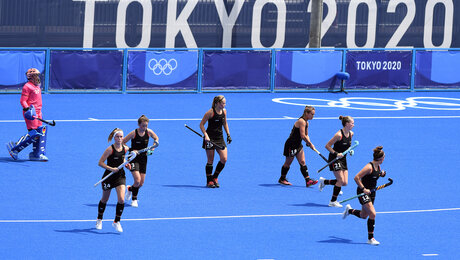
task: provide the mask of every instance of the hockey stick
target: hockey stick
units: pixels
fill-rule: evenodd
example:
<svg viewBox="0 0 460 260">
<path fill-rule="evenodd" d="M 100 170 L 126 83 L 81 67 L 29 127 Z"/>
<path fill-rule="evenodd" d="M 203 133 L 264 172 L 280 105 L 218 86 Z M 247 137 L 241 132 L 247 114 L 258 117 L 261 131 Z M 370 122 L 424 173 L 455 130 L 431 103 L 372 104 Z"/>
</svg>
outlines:
<svg viewBox="0 0 460 260">
<path fill-rule="evenodd" d="M 185 123 L 185 127 L 187 128 L 202 138 L 204 138 L 203 135 L 202 135 L 191 128 L 187 125 Z M 210 143 L 215 146 L 221 150 L 224 150 L 224 147 L 223 147 L 219 145 L 218 145 L 212 141 L 210 139 Z"/>
<path fill-rule="evenodd" d="M 354 144 L 341 154 L 345 155 L 344 156 L 349 153 L 350 153 L 351 149 L 352 150 L 359 145 L 359 141 L 354 141 Z M 340 159 L 340 158 L 337 157 L 331 161 L 326 165 L 317 171 L 318 173 L 320 172 L 327 167 L 333 163 Z"/>
<path fill-rule="evenodd" d="M 325 162 L 329 162 L 328 161 L 316 148 L 314 150 Z"/>
<path fill-rule="evenodd" d="M 42 122 L 51 126 L 55 126 L 56 124 L 54 120 L 50 121 L 44 120 L 40 118 L 34 116 L 34 118 Z"/>
<path fill-rule="evenodd" d="M 155 140 L 153 145 L 138 151 L 136 152 L 138 153 L 130 152 L 128 155 L 127 161 L 126 161 L 117 167 L 119 170 L 125 166 L 127 164 L 134 160 L 138 154 L 139 154 L 150 151 L 157 147 L 158 147 L 159 143 L 156 141 Z M 113 172 L 111 172 L 99 181 L 98 182 L 94 184 L 94 187 L 106 180 L 108 178 L 116 172 L 111 171 Z"/>
<path fill-rule="evenodd" d="M 391 178 L 388 178 L 389 182 L 380 186 L 377 187 L 371 190 L 371 192 L 375 192 L 374 191 L 382 189 L 391 185 L 392 185 L 393 181 Z M 340 201 L 339 200 L 340 205 L 341 203 L 349 201 L 353 199 L 358 198 L 367 194 L 363 193 L 361 193 L 357 195 L 347 199 Z"/>
</svg>

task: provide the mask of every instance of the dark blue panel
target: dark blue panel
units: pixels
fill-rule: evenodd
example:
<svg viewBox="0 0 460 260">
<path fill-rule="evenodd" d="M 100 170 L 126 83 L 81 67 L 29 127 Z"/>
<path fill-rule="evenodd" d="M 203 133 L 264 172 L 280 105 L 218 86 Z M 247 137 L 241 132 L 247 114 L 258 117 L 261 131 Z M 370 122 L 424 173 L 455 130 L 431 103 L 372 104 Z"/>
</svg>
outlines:
<svg viewBox="0 0 460 260">
<path fill-rule="evenodd" d="M 18 89 L 22 87 L 27 81 L 25 74 L 28 68 L 36 68 L 44 75 L 45 71 L 45 51 L 0 51 L 0 89 Z M 43 81 L 43 76 L 41 76 Z"/>
<path fill-rule="evenodd" d="M 251 52 L 245 51 L 228 51 L 224 52 L 218 51 L 207 51 L 204 53 L 203 78 L 203 89 L 270 89 L 270 67 L 271 53 L 267 51 L 255 51 Z"/>
<path fill-rule="evenodd" d="M 339 86 L 340 81 L 336 80 L 335 77 L 336 73 L 340 72 L 342 67 L 342 51 L 280 51 L 276 53 L 276 71 L 275 78 L 276 84 L 275 89 L 292 88 L 332 88 L 335 86 Z"/>
<path fill-rule="evenodd" d="M 140 89 L 171 90 L 197 89 L 197 83 L 198 75 L 197 71 L 198 65 L 198 51 L 166 51 L 162 52 L 146 51 L 129 52 L 128 65 L 128 78 L 127 89 L 130 90 Z"/>
<path fill-rule="evenodd" d="M 460 51 L 417 51 L 416 55 L 415 80 L 415 88 L 433 88 L 437 89 L 452 88 L 458 88 L 460 85 L 460 73 L 458 73 L 460 66 Z"/>
<path fill-rule="evenodd" d="M 410 81 L 412 57 L 411 51 L 351 51 L 347 53 L 346 70 L 350 75 L 350 79 L 346 81 L 347 88 L 388 88 L 393 89 L 410 88 Z"/>
<path fill-rule="evenodd" d="M 123 60 L 121 51 L 51 51 L 50 78 L 49 90 L 76 89 L 112 90 L 121 90 L 122 74 L 122 68 Z"/>
</svg>

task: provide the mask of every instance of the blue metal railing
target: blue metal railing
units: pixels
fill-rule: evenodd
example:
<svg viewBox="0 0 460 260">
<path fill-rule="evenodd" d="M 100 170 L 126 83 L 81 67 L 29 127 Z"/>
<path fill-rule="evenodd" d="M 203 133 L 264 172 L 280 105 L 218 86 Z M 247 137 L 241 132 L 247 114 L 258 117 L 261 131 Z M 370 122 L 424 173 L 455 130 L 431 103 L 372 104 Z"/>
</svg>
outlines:
<svg viewBox="0 0 460 260">
<path fill-rule="evenodd" d="M 267 49 L 241 48 L 196 48 L 192 49 L 182 48 L 152 48 L 140 49 L 128 48 L 124 49 L 114 48 L 22 48 L 0 48 L 0 51 L 45 51 L 46 55 L 45 67 L 44 84 L 43 89 L 45 93 L 143 93 L 179 93 L 192 92 L 196 93 L 209 92 L 329 92 L 330 90 L 325 88 L 305 89 L 277 89 L 275 80 L 277 63 L 276 56 L 277 51 L 342 51 L 342 72 L 346 66 L 347 53 L 350 51 L 411 51 L 412 59 L 410 81 L 410 87 L 402 89 L 387 89 L 383 88 L 371 89 L 347 89 L 347 91 L 356 92 L 389 91 L 460 91 L 460 87 L 446 88 L 441 89 L 427 88 L 420 89 L 415 86 L 416 60 L 416 55 L 418 51 L 460 51 L 460 48 L 443 49 L 439 48 L 434 49 L 416 48 L 403 48 L 393 49 L 375 48 L 371 49 L 323 48 L 313 48 L 309 49 L 299 48 Z M 58 50 L 73 51 L 110 51 L 117 50 L 123 52 L 122 71 L 122 81 L 120 90 L 85 90 L 81 89 L 69 90 L 55 90 L 49 88 L 50 80 L 50 69 L 51 51 L 60 51 Z M 128 72 L 128 53 L 131 51 L 198 51 L 198 57 L 197 64 L 198 64 L 196 89 L 192 90 L 131 90 L 127 89 Z M 215 89 L 203 90 L 203 65 L 204 55 L 206 51 L 270 51 L 270 64 L 269 89 L 233 89 L 229 90 Z M 0 89 L 0 93 L 19 93 L 21 90 L 12 90 L 6 91 Z M 346 81 L 341 83 L 346 87 Z"/>
</svg>

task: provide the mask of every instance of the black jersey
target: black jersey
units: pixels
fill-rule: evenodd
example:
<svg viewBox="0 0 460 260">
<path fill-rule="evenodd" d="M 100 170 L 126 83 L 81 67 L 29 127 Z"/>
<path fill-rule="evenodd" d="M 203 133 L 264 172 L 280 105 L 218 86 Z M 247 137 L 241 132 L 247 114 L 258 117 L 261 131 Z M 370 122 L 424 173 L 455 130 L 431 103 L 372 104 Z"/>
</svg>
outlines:
<svg viewBox="0 0 460 260">
<path fill-rule="evenodd" d="M 125 175 L 124 168 L 121 168 L 117 173 L 112 175 L 102 182 L 102 189 L 105 190 L 109 190 L 116 187 L 120 185 L 125 185 L 126 183 L 126 179 Z M 111 167 L 118 167 L 122 164 L 124 163 L 125 155 L 126 151 L 124 147 L 124 145 L 122 151 L 116 151 L 116 150 L 113 144 L 112 147 L 112 152 L 107 159 L 107 165 Z M 103 178 L 108 175 L 111 171 L 107 170 L 106 169 L 103 175 Z"/>
<path fill-rule="evenodd" d="M 334 143 L 333 147 L 332 147 L 334 151 L 335 151 L 338 153 L 342 153 L 346 151 L 351 145 L 351 141 L 352 137 L 350 132 L 348 137 L 346 137 L 342 129 L 340 129 L 342 136 L 341 140 L 338 141 Z"/>
<path fill-rule="evenodd" d="M 223 132 L 222 127 L 224 123 L 225 117 L 224 110 L 220 115 L 216 113 L 215 109 L 213 107 L 213 115 L 208 121 L 208 125 L 206 131 L 208 135 L 211 140 L 222 139 L 223 139 Z"/>
<path fill-rule="evenodd" d="M 342 136 L 342 138 L 334 143 L 332 147 L 334 151 L 338 153 L 342 153 L 346 151 L 351 145 L 351 141 L 352 137 L 350 132 L 348 137 L 345 137 L 345 134 L 343 133 L 343 129 L 340 129 Z M 338 160 L 338 163 L 341 163 L 340 168 L 341 169 L 346 170 L 347 168 L 346 155 Z M 328 160 L 329 162 L 336 158 L 337 154 L 333 153 L 329 153 Z M 332 167 L 335 165 L 330 165 L 329 170 L 334 171 L 339 169 L 336 167 Z"/>
<path fill-rule="evenodd" d="M 112 149 L 112 153 L 107 159 L 107 165 L 111 167 L 117 167 L 121 165 L 124 161 L 126 152 L 124 146 L 123 146 L 121 151 L 118 151 L 116 150 L 114 145 L 113 144 L 111 145 Z"/>
<path fill-rule="evenodd" d="M 380 166 L 378 166 L 378 169 L 375 169 L 373 164 L 370 161 L 371 168 L 372 166 L 372 171 L 371 173 L 364 176 L 361 180 L 363 184 L 366 189 L 373 189 L 377 187 L 377 181 L 380 176 L 381 173 Z"/>
<path fill-rule="evenodd" d="M 294 125 L 289 136 L 287 140 L 287 144 L 289 141 L 290 146 L 293 147 L 297 147 L 301 145 L 302 137 L 301 139 L 300 132 L 300 128 L 295 127 L 295 123 Z M 306 122 L 305 132 L 307 132 L 308 126 L 308 122 Z M 300 119 L 306 120 L 301 117 Z"/>
<path fill-rule="evenodd" d="M 149 142 L 149 137 L 148 130 L 146 130 L 144 136 L 140 136 L 138 132 L 138 129 L 135 129 L 135 135 L 133 139 L 131 141 L 131 146 L 130 151 L 137 150 L 141 150 L 147 147 Z M 147 157 L 148 156 L 144 153 L 136 156 L 135 160 L 138 159 L 146 159 Z"/>
</svg>

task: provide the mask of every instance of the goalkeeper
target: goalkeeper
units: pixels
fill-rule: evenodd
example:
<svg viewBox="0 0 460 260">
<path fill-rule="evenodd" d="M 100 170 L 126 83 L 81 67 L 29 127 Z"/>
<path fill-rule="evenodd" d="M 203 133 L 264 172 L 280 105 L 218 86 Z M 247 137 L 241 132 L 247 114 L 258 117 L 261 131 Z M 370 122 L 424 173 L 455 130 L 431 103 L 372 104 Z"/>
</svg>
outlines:
<svg viewBox="0 0 460 260">
<path fill-rule="evenodd" d="M 42 105 L 40 73 L 37 69 L 32 68 L 26 71 L 26 75 L 28 82 L 23 86 L 20 103 L 23 108 L 23 114 L 28 131 L 28 133 L 20 138 L 17 142 L 11 142 L 7 143 L 7 148 L 9 153 L 15 161 L 18 159 L 18 153 L 31 144 L 33 144 L 33 149 L 29 156 L 29 160 L 48 161 L 48 159 L 45 155 L 46 151 L 46 127 L 41 124 L 43 123 L 35 118 L 42 118 Z"/>
</svg>

